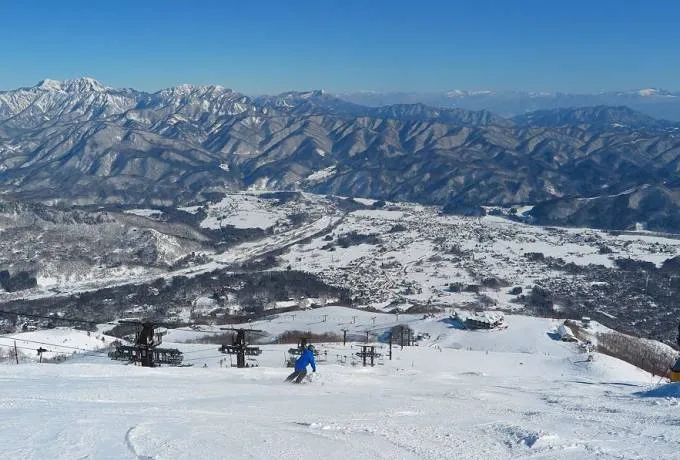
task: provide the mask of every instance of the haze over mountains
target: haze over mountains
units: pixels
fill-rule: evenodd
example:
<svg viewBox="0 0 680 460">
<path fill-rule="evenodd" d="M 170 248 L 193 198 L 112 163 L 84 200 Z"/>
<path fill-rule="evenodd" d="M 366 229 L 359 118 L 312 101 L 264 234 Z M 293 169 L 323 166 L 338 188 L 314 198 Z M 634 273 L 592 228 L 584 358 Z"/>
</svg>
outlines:
<svg viewBox="0 0 680 460">
<path fill-rule="evenodd" d="M 320 193 L 439 204 L 454 212 L 474 212 L 481 205 L 513 206 L 523 204 L 536 205 L 535 222 L 613 228 L 633 228 L 638 224 L 653 230 L 680 231 L 677 178 L 680 165 L 680 122 L 663 121 L 624 106 L 659 103 L 658 114 L 680 105 L 675 94 L 665 92 L 605 93 L 594 99 L 550 96 L 553 106 L 591 101 L 599 104 L 591 107 L 544 109 L 526 114 L 519 104 L 511 111 L 489 101 L 505 100 L 495 93 L 448 95 L 449 99 L 488 110 L 431 106 L 406 99 L 380 99 L 398 104 L 375 106 L 375 101 L 345 95 L 346 101 L 322 91 L 290 92 L 275 96 L 250 97 L 220 86 L 178 86 L 151 94 L 131 89 L 111 89 L 90 78 L 65 81 L 44 80 L 35 86 L 0 93 L 0 186 L 4 195 L 11 198 L 80 204 L 105 203 L 176 205 L 198 202 L 227 191 L 247 189 L 295 189 Z M 508 119 L 497 114 L 522 113 Z M 539 95 L 531 100 L 543 101 L 549 96 Z"/>
<path fill-rule="evenodd" d="M 374 106 L 397 104 L 421 103 L 433 106 L 451 108 L 463 108 L 471 110 L 489 110 L 504 116 L 510 117 L 523 114 L 531 111 L 571 107 L 581 107 L 605 105 L 610 106 L 619 106 L 624 105 L 647 114 L 653 117 L 680 121 L 680 93 L 656 88 L 646 88 L 627 91 L 612 91 L 589 94 L 573 94 L 561 92 L 495 91 L 467 91 L 457 90 L 442 92 L 419 93 L 415 92 L 392 92 L 384 93 L 368 91 L 340 94 L 343 99 L 359 104 Z"/>
</svg>

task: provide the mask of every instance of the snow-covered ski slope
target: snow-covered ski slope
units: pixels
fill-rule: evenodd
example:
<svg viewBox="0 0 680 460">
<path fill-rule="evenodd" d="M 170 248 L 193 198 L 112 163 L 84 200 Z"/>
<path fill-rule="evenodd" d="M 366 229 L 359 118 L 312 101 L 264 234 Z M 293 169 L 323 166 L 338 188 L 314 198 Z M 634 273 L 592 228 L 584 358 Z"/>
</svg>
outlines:
<svg viewBox="0 0 680 460">
<path fill-rule="evenodd" d="M 649 394 L 658 379 L 620 361 L 599 354 L 589 363 L 574 345 L 552 340 L 547 334 L 559 324 L 550 320 L 508 315 L 508 328 L 502 331 L 474 332 L 454 329 L 440 318 L 401 316 L 399 321 L 428 336 L 416 347 L 394 347 L 392 362 L 383 357 L 375 368 L 351 366 L 351 355 L 358 351 L 357 344 L 317 344 L 321 352 L 318 370 L 309 384 L 295 385 L 282 383 L 289 370 L 282 365 L 288 345 L 265 344 L 256 368 L 242 369 L 219 367 L 229 358 L 216 352 L 217 345 L 169 343 L 190 338 L 190 332 L 172 331 L 163 346 L 179 346 L 193 367 L 149 369 L 125 365 L 91 355 L 73 359 L 64 364 L 3 364 L 0 373 L 0 459 L 219 459 L 223 458 L 288 459 L 311 458 L 338 459 L 493 459 L 518 458 L 589 459 L 675 459 L 680 441 L 676 398 L 672 386 Z M 376 332 L 395 324 L 395 316 L 330 307 L 283 315 L 253 324 L 274 336 L 288 329 L 336 332 L 341 326 L 357 332 L 371 328 Z"/>
<path fill-rule="evenodd" d="M 101 353 L 106 354 L 105 350 L 117 338 L 98 332 L 90 332 L 62 327 L 52 329 L 40 330 L 24 333 L 4 335 L 0 336 L 0 352 L 11 350 L 15 341 L 20 352 L 21 360 L 39 360 L 38 354 L 33 351 L 41 347 L 47 351 L 43 353 L 43 359 L 50 359 L 60 357 L 66 357 L 75 353 Z"/>
</svg>

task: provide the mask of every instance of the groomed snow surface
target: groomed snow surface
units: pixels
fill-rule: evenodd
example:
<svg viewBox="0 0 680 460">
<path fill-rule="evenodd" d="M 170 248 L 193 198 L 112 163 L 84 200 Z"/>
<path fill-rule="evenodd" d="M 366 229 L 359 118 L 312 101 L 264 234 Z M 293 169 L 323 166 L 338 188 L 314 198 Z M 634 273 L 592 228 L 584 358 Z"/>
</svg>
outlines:
<svg viewBox="0 0 680 460">
<path fill-rule="evenodd" d="M 470 332 L 453 328 L 444 316 L 429 318 L 401 315 L 398 323 L 407 324 L 418 333 L 427 334 L 417 347 L 394 347 L 394 360 L 381 359 L 376 367 L 351 366 L 352 354 L 358 351 L 357 344 L 318 344 L 323 361 L 309 383 L 296 385 L 282 383 L 290 370 L 282 366 L 288 345 L 265 344 L 254 369 L 221 368 L 230 358 L 216 352 L 217 345 L 166 342 L 190 339 L 192 334 L 172 330 L 163 346 L 179 346 L 193 367 L 150 369 L 121 364 L 93 354 L 78 356 L 62 364 L 3 364 L 0 368 L 0 458 L 7 459 L 243 459 L 485 459 L 532 458 L 677 459 L 680 440 L 677 391 L 674 385 L 655 387 L 658 379 L 620 361 L 598 354 L 591 363 L 574 345 L 552 340 L 548 334 L 560 324 L 552 320 L 506 315 L 507 330 Z M 269 332 L 268 340 L 289 329 L 337 332 L 346 327 L 354 334 L 366 329 L 377 335 L 397 322 L 395 315 L 373 314 L 334 306 L 277 316 L 252 324 Z M 30 336 L 40 341 L 39 330 Z"/>
</svg>

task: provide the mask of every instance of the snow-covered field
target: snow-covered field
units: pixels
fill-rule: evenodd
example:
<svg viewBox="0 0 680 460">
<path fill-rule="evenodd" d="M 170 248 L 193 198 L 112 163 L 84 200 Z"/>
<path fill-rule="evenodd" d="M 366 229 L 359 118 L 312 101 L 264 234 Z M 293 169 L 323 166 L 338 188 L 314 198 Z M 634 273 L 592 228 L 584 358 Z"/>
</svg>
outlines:
<svg viewBox="0 0 680 460">
<path fill-rule="evenodd" d="M 476 332 L 454 329 L 442 318 L 401 316 L 399 322 L 430 336 L 414 347 L 394 348 L 392 362 L 384 355 L 373 368 L 350 365 L 358 344 L 317 344 L 321 352 L 318 370 L 309 383 L 297 386 L 282 383 L 289 370 L 282 366 L 288 345 L 262 345 L 263 354 L 256 359 L 260 367 L 241 369 L 222 367 L 229 358 L 216 352 L 217 345 L 177 343 L 193 367 L 150 369 L 125 365 L 85 353 L 62 364 L 2 364 L 0 375 L 0 458 L 7 459 L 199 459 L 242 458 L 271 459 L 326 458 L 445 459 L 564 458 L 675 459 L 680 439 L 676 385 L 655 388 L 658 379 L 618 360 L 599 354 L 589 363 L 573 344 L 554 341 L 547 334 L 559 325 L 555 321 L 519 316 L 507 316 L 508 328 L 502 331 Z M 286 330 L 338 331 L 342 326 L 356 332 L 371 329 L 376 333 L 395 324 L 397 316 L 330 307 L 281 315 L 251 325 L 276 335 Z M 165 342 L 191 339 L 187 331 L 171 331 Z"/>
<path fill-rule="evenodd" d="M 331 285 L 346 288 L 361 298 L 362 305 L 389 311 L 396 307 L 406 309 L 415 305 L 446 304 L 461 306 L 478 304 L 480 300 L 476 293 L 463 290 L 451 291 L 450 284 L 479 285 L 484 278 L 495 277 L 512 286 L 529 288 L 548 278 L 561 280 L 566 274 L 528 260 L 525 253 L 538 253 L 582 266 L 593 264 L 613 267 L 617 258 L 627 258 L 652 262 L 657 265 L 680 254 L 680 239 L 648 234 L 613 234 L 601 230 L 550 228 L 531 226 L 492 216 L 482 218 L 441 215 L 438 208 L 406 203 L 387 203 L 382 209 L 372 208 L 373 200 L 354 200 L 371 208 L 344 212 L 335 200 L 303 192 L 287 201 L 274 199 L 259 193 L 231 193 L 218 203 L 205 205 L 206 217 L 199 226 L 217 230 L 222 226 L 267 229 L 267 234 L 258 239 L 234 246 L 223 252 L 207 248 L 194 251 L 201 256 L 201 263 L 175 270 L 141 266 L 91 267 L 76 278 L 63 276 L 59 273 L 38 276 L 38 288 L 20 292 L 0 292 L 3 300 L 32 299 L 95 290 L 124 283 L 151 281 L 160 277 L 191 276 L 245 262 L 281 248 L 289 248 L 281 255 L 277 270 L 289 268 L 314 273 Z M 180 240 L 165 237 L 154 230 L 159 256 L 169 264 L 187 253 Z M 483 289 L 481 293 L 498 308 L 509 310 L 521 308 L 504 289 Z M 346 246 L 337 244 L 338 239 L 354 232 L 363 235 L 374 235 L 377 240 Z M 127 212 L 143 216 L 156 216 L 154 209 L 140 209 Z M 307 216 L 296 224 L 292 216 Z M 183 208 L 195 214 L 199 207 Z"/>
<path fill-rule="evenodd" d="M 202 227 L 214 229 L 218 229 L 222 226 L 230 225 L 239 228 L 259 228 L 266 229 L 275 226 L 279 221 L 286 222 L 287 218 L 285 208 L 281 209 L 274 206 L 271 200 L 266 200 L 260 199 L 256 194 L 235 194 L 228 195 L 218 203 L 208 208 L 208 217 L 201 224 Z"/>
<path fill-rule="evenodd" d="M 476 303 L 476 296 L 468 292 L 450 292 L 449 283 L 479 284 L 484 277 L 495 277 L 513 285 L 527 287 L 546 277 L 561 278 L 565 273 L 549 271 L 544 265 L 532 263 L 525 257 L 525 253 L 538 253 L 582 266 L 593 264 L 612 267 L 616 258 L 629 258 L 658 264 L 680 254 L 680 240 L 644 234 L 613 235 L 601 230 L 549 228 L 526 225 L 495 216 L 480 218 L 440 215 L 437 208 L 402 203 L 388 205 L 389 209 L 372 209 L 349 212 L 333 233 L 335 237 L 352 232 L 379 235 L 381 244 L 363 244 L 325 249 L 330 243 L 322 236 L 304 245 L 293 246 L 283 258 L 292 268 L 317 274 L 329 283 L 365 292 L 370 306 L 380 308 L 397 304 L 404 308 L 428 302 L 440 304 L 462 305 Z M 503 290 L 490 289 L 483 292 L 501 308 L 510 310 L 517 308 Z M 611 252 L 603 253 L 601 247 L 606 247 Z"/>
</svg>

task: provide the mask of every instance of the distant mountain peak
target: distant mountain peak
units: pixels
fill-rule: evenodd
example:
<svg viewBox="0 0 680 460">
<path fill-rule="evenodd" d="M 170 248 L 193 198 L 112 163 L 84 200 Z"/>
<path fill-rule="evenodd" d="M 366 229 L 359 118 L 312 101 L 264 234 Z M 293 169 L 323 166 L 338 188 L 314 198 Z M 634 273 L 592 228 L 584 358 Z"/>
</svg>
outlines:
<svg viewBox="0 0 680 460">
<path fill-rule="evenodd" d="M 47 79 L 40 81 L 35 87 L 35 88 L 48 91 L 57 91 L 61 90 L 61 85 L 62 85 L 61 81 L 49 79 Z"/>
<path fill-rule="evenodd" d="M 59 81 L 59 80 L 47 79 L 40 81 L 34 88 L 45 91 L 83 92 L 104 92 L 109 89 L 93 78 L 87 77 L 82 77 L 82 78 Z"/>
<path fill-rule="evenodd" d="M 677 97 L 677 95 L 670 91 L 663 89 L 657 88 L 653 88 L 645 88 L 635 91 L 636 94 L 643 97 L 651 97 L 655 96 L 666 97 Z"/>
<path fill-rule="evenodd" d="M 514 121 L 521 125 L 529 125 L 551 127 L 586 124 L 591 125 L 640 128 L 650 128 L 663 129 L 668 127 L 672 124 L 663 120 L 659 120 L 626 106 L 612 106 L 598 105 L 600 106 L 547 109 L 530 112 L 513 118 Z"/>
<path fill-rule="evenodd" d="M 638 94 L 641 96 L 650 96 L 655 95 L 659 93 L 659 90 L 654 88 L 646 88 L 644 89 L 638 90 Z"/>
<path fill-rule="evenodd" d="M 302 100 L 316 98 L 330 95 L 325 90 L 321 89 L 313 89 L 315 90 L 301 91 L 289 91 L 279 94 L 275 96 L 266 96 L 269 97 L 279 98 L 286 99 L 298 99 Z"/>
<path fill-rule="evenodd" d="M 230 94 L 240 94 L 229 88 L 219 85 L 205 85 L 181 84 L 176 86 L 164 89 L 158 92 L 157 94 L 179 96 L 204 96 Z"/>
<path fill-rule="evenodd" d="M 476 96 L 491 96 L 497 94 L 493 91 L 489 90 L 465 90 L 456 89 L 445 92 L 445 95 L 449 98 L 454 98 Z"/>
<path fill-rule="evenodd" d="M 312 109 L 316 110 L 321 109 L 336 113 L 354 114 L 363 111 L 365 108 L 346 101 L 322 89 L 316 89 L 305 91 L 290 91 L 271 96 L 260 96 L 255 99 L 256 103 L 266 108 L 272 108 L 277 109 L 303 111 Z"/>
<path fill-rule="evenodd" d="M 304 98 L 318 97 L 326 95 L 328 93 L 323 89 L 317 89 L 315 90 L 307 91 L 300 93 L 300 96 Z"/>
</svg>

